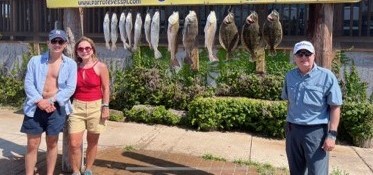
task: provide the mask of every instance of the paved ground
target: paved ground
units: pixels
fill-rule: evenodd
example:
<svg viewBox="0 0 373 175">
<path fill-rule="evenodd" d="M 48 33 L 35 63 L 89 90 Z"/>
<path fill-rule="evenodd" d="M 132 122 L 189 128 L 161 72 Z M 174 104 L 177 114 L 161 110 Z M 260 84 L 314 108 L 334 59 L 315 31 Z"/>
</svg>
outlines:
<svg viewBox="0 0 373 175">
<path fill-rule="evenodd" d="M 257 174 L 254 170 L 246 167 L 242 167 L 229 162 L 236 160 L 251 160 L 263 163 L 268 163 L 276 167 L 287 167 L 287 163 L 284 148 L 284 140 L 272 140 L 253 136 L 246 133 L 232 132 L 197 132 L 197 131 L 159 125 L 150 126 L 145 124 L 127 123 L 109 122 L 107 130 L 101 137 L 99 145 L 101 150 L 97 159 L 94 170 L 100 174 L 204 174 Z M 22 114 L 8 109 L 0 108 L 0 174 L 23 174 L 24 161 L 23 156 L 25 152 L 26 136 L 18 131 L 22 121 Z M 373 149 L 361 148 L 338 145 L 335 151 L 331 152 L 330 167 L 331 171 L 335 169 L 354 175 L 366 175 L 373 174 Z M 207 161 L 199 157 L 207 154 L 228 159 L 228 162 Z M 43 141 L 40 150 L 40 155 L 38 161 L 38 166 L 41 170 L 45 162 L 45 144 Z M 123 147 L 134 147 L 135 151 L 127 152 L 123 152 Z M 62 139 L 60 139 L 60 153 L 62 148 Z M 171 169 L 169 171 L 165 171 L 164 167 Z M 61 168 L 57 166 L 57 171 Z"/>
</svg>

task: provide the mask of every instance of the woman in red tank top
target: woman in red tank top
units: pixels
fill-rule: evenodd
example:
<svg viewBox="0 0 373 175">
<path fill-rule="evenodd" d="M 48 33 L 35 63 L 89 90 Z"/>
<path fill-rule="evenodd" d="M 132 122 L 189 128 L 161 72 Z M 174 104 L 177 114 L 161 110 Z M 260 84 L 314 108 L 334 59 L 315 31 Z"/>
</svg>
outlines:
<svg viewBox="0 0 373 175">
<path fill-rule="evenodd" d="M 81 164 L 80 160 L 82 155 L 81 148 L 84 131 L 87 130 L 87 142 L 86 159 L 84 175 L 92 175 L 92 168 L 96 155 L 99 136 L 103 131 L 106 125 L 106 121 L 109 116 L 109 98 L 110 94 L 109 83 L 109 72 L 105 63 L 99 61 L 96 55 L 96 50 L 94 42 L 90 38 L 82 37 L 75 45 L 75 53 L 78 66 L 77 79 L 77 84 L 73 99 L 73 110 L 68 120 L 70 145 L 70 163 L 73 171 L 73 175 L 80 175 Z"/>
</svg>

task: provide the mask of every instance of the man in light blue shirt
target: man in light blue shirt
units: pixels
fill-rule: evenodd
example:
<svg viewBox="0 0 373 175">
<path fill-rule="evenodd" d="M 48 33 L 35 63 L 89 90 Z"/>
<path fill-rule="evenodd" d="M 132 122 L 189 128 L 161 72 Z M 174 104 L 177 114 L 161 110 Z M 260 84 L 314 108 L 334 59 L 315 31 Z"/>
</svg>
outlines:
<svg viewBox="0 0 373 175">
<path fill-rule="evenodd" d="M 58 149 L 57 145 L 58 137 L 64 126 L 68 114 L 70 114 L 72 109 L 70 98 L 73 94 L 75 90 L 77 78 L 77 65 L 75 61 L 67 56 L 63 55 L 63 51 L 67 45 L 67 37 L 65 32 L 61 30 L 52 30 L 49 35 L 48 45 L 49 51 L 41 55 L 32 57 L 28 63 L 24 84 L 26 95 L 26 100 L 24 106 L 24 111 L 25 117 L 20 131 L 27 134 L 27 151 L 25 157 L 25 163 L 26 175 L 33 175 L 36 162 L 38 149 L 41 141 L 41 134 L 46 131 L 47 157 L 47 175 L 53 175 L 57 157 Z"/>
<path fill-rule="evenodd" d="M 340 107 L 342 104 L 342 94 L 336 76 L 329 70 L 318 66 L 314 63 L 315 57 L 315 51 L 313 45 L 307 41 L 302 41 L 295 44 L 293 52 L 295 61 L 297 67 L 286 74 L 284 85 L 282 93 L 282 98 L 288 101 L 288 108 L 286 134 L 286 151 L 291 175 L 303 175 L 307 170 L 309 175 L 328 175 L 328 168 L 329 156 L 328 152 L 334 149 L 340 117 Z"/>
</svg>

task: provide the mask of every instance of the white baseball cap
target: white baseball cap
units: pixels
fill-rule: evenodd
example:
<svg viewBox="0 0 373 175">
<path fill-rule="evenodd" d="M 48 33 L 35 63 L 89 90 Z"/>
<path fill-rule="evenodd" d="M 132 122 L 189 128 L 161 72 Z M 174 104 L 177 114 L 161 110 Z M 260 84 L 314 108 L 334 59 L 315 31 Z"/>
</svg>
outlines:
<svg viewBox="0 0 373 175">
<path fill-rule="evenodd" d="M 314 47 L 311 42 L 307 41 L 302 41 L 297 43 L 296 43 L 294 47 L 293 54 L 295 54 L 300 50 L 306 50 L 312 53 L 316 52 L 315 51 Z"/>
</svg>

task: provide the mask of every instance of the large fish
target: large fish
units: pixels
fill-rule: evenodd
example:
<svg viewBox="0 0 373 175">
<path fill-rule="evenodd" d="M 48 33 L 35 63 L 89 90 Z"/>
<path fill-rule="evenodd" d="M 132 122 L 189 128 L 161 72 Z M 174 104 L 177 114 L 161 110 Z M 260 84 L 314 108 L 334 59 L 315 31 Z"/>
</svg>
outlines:
<svg viewBox="0 0 373 175">
<path fill-rule="evenodd" d="M 226 58 L 228 60 L 231 54 L 237 47 L 239 40 L 239 33 L 237 27 L 235 23 L 234 14 L 231 12 L 229 12 L 227 16 L 224 19 L 221 25 L 220 24 L 219 35 L 219 41 L 221 46 L 227 51 Z"/>
<path fill-rule="evenodd" d="M 177 47 L 177 42 L 179 27 L 179 12 L 173 12 L 173 14 L 169 16 L 168 21 L 167 37 L 168 41 L 168 51 L 170 52 L 171 56 L 171 65 L 172 67 L 179 66 L 180 68 L 180 65 L 176 57 Z"/>
<path fill-rule="evenodd" d="M 141 15 L 140 13 L 137 13 L 135 22 L 134 31 L 134 43 L 132 51 L 134 52 L 135 51 L 138 49 L 140 40 L 141 38 L 142 22 L 143 24 L 142 20 Z"/>
<path fill-rule="evenodd" d="M 216 31 L 217 27 L 217 20 L 216 16 L 215 11 L 211 11 L 207 18 L 206 24 L 204 29 L 205 37 L 205 47 L 207 48 L 208 52 L 208 57 L 211 62 L 215 61 L 219 61 L 218 60 L 213 54 L 213 48 L 215 36 Z"/>
<path fill-rule="evenodd" d="M 124 48 L 126 49 L 130 48 L 129 47 L 127 43 L 127 36 L 125 28 L 126 17 L 125 12 L 122 12 L 119 20 L 119 31 L 121 40 L 123 43 Z"/>
<path fill-rule="evenodd" d="M 151 27 L 151 36 L 150 34 L 151 44 L 154 51 L 154 55 L 156 59 L 158 59 L 162 57 L 162 55 L 160 51 L 158 49 L 159 38 L 160 26 L 160 16 L 159 11 L 156 11 L 153 16 L 152 18 Z"/>
<path fill-rule="evenodd" d="M 283 35 L 282 26 L 280 20 L 279 13 L 275 10 L 274 10 L 267 16 L 267 20 L 264 22 L 263 27 L 262 35 L 264 40 L 269 48 L 269 54 L 272 55 L 276 54 L 276 47 L 281 43 Z"/>
<path fill-rule="evenodd" d="M 132 14 L 131 12 L 128 12 L 126 17 L 126 21 L 125 26 L 128 42 L 128 48 L 129 50 L 132 46 L 132 39 L 133 35 L 132 30 L 133 29 Z"/>
<path fill-rule="evenodd" d="M 152 48 L 151 43 L 150 37 L 151 21 L 151 17 L 149 12 L 147 12 L 144 23 L 144 28 L 145 38 L 148 43 L 150 48 Z"/>
<path fill-rule="evenodd" d="M 105 43 L 107 49 L 110 49 L 110 38 L 111 40 L 110 36 L 111 38 L 110 33 L 110 20 L 109 13 L 108 11 L 105 15 L 103 23 L 103 28 Z"/>
<path fill-rule="evenodd" d="M 198 20 L 195 11 L 189 11 L 189 14 L 185 17 L 184 24 L 183 33 L 183 37 L 182 39 L 186 54 L 186 58 L 185 58 L 184 62 L 191 65 L 193 64 L 192 52 L 195 46 L 196 38 L 196 37 L 198 34 Z"/>
<path fill-rule="evenodd" d="M 257 56 L 256 52 L 261 51 L 262 48 L 263 50 L 264 43 L 263 45 L 262 35 L 260 29 L 260 27 L 258 21 L 258 14 L 254 11 L 252 11 L 247 17 L 242 28 L 241 37 L 241 41 L 243 45 L 249 52 L 253 61 L 256 61 Z"/>
<path fill-rule="evenodd" d="M 116 13 L 114 13 L 112 14 L 111 23 L 111 29 L 110 27 L 111 31 L 110 35 L 111 37 L 111 49 L 112 51 L 116 50 L 116 44 L 118 37 L 118 19 Z"/>
</svg>

